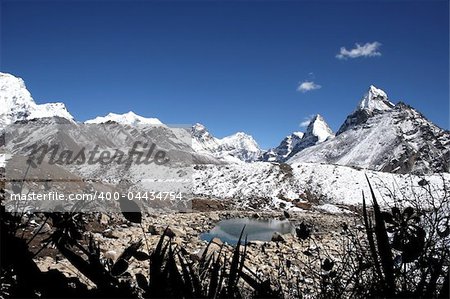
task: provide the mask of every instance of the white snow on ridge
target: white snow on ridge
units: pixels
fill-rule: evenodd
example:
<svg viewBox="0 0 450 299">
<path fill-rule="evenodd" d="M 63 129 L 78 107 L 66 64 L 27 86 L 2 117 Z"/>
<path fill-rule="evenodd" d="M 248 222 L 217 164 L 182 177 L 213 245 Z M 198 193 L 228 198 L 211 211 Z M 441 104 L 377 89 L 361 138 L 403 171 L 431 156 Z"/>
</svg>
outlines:
<svg viewBox="0 0 450 299">
<path fill-rule="evenodd" d="M 162 125 L 162 123 L 159 119 L 155 118 L 148 118 L 140 116 L 131 111 L 123 114 L 110 113 L 103 117 L 100 116 L 90 120 L 85 121 L 86 124 L 96 124 L 105 123 L 109 121 L 115 122 L 120 124 L 133 126 L 144 125 Z"/>
<path fill-rule="evenodd" d="M 71 120 L 73 120 L 73 116 L 68 112 L 64 104 L 59 102 L 57 103 L 48 103 L 37 105 L 36 109 L 32 110 L 30 115 L 28 119 L 40 118 L 57 116 Z"/>
</svg>

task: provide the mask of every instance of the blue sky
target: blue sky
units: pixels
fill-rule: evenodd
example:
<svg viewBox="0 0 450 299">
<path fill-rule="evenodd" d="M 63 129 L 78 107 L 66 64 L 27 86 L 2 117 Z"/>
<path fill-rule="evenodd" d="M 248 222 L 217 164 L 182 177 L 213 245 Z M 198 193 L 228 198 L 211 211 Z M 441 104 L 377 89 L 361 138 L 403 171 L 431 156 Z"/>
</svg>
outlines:
<svg viewBox="0 0 450 299">
<path fill-rule="evenodd" d="M 370 84 L 385 89 L 393 102 L 404 100 L 441 127 L 449 130 L 449 1 L 186 1 L 2 1 L 1 5 L 1 71 L 23 77 L 36 102 L 63 101 L 74 116 L 81 121 L 111 112 L 122 113 L 132 110 L 140 115 L 158 118 L 166 124 L 188 124 L 199 122 L 204 123 L 215 136 L 222 137 L 240 130 L 253 135 L 263 148 L 276 146 L 286 134 L 303 129 L 299 125 L 312 114 L 321 113 L 333 129 L 337 130 L 347 116 L 354 108 Z M 304 92 L 297 90 L 300 82 L 310 82 L 306 86 L 321 87 Z M 344 59 L 336 57 L 345 46 Z M 351 52 L 358 42 L 361 48 Z"/>
</svg>

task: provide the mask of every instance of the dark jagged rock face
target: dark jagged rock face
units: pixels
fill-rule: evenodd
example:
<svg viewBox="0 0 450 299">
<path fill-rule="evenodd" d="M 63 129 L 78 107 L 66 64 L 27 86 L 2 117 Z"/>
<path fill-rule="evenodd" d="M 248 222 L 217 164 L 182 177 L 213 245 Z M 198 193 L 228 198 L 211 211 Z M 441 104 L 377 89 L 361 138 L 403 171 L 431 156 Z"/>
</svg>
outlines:
<svg viewBox="0 0 450 299">
<path fill-rule="evenodd" d="M 413 124 L 411 128 L 407 130 L 402 130 L 398 140 L 401 144 L 401 150 L 399 156 L 390 160 L 381 170 L 386 172 L 407 173 L 414 172 L 419 173 L 430 172 L 448 172 L 450 168 L 450 132 L 441 129 L 430 122 L 419 112 L 415 110 L 410 106 L 403 103 L 398 103 L 394 109 L 395 112 L 393 116 L 396 125 L 402 128 L 402 124 L 408 121 Z"/>
<path fill-rule="evenodd" d="M 359 125 L 361 125 L 365 123 L 373 114 L 373 112 L 369 112 L 365 110 L 357 110 L 347 117 L 346 119 L 339 129 L 336 134 L 336 136 L 340 135 L 341 133 Z"/>
<path fill-rule="evenodd" d="M 296 132 L 288 136 L 283 139 L 278 147 L 269 150 L 264 153 L 261 158 L 262 161 L 277 162 L 283 162 L 290 157 L 294 147 L 300 142 L 304 134 L 300 132 Z"/>
</svg>

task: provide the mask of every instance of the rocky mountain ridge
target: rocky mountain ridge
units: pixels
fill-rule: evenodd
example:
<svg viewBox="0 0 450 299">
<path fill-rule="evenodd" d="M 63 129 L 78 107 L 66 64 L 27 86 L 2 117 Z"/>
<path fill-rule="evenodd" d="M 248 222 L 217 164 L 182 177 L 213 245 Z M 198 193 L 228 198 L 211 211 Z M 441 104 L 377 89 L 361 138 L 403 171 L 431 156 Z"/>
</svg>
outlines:
<svg viewBox="0 0 450 299">
<path fill-rule="evenodd" d="M 237 163 L 261 161 L 285 163 L 302 163 L 307 162 L 342 165 L 388 172 L 403 173 L 413 172 L 418 173 L 448 172 L 450 165 L 449 151 L 450 145 L 450 133 L 436 126 L 413 108 L 403 103 L 393 104 L 384 91 L 371 85 L 353 112 L 349 115 L 335 135 L 320 114 L 316 114 L 311 120 L 305 132 L 295 132 L 283 139 L 278 147 L 265 151 L 261 150 L 254 138 L 242 131 L 220 139 L 215 137 L 202 125 L 197 123 L 190 129 L 191 143 L 188 147 L 197 160 L 206 163 Z M 0 73 L 0 99 L 2 103 L 0 113 L 0 124 L 2 128 L 19 121 L 29 122 L 33 120 L 46 118 L 65 119 L 69 123 L 77 124 L 62 103 L 36 104 L 27 89 L 22 79 L 9 74 Z M 118 124 L 132 127 L 153 126 L 165 126 L 159 119 L 142 117 L 131 111 L 124 114 L 111 113 L 103 117 L 97 117 L 84 123 L 88 124 Z M 169 138 L 176 138 L 176 132 Z M 189 150 L 183 145 L 184 150 Z"/>
</svg>

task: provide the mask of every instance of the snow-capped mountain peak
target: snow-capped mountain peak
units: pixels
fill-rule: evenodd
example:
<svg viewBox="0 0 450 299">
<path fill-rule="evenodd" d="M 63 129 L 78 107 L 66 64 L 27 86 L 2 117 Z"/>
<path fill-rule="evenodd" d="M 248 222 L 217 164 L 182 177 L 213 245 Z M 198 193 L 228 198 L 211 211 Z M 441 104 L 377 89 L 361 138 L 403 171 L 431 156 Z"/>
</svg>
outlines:
<svg viewBox="0 0 450 299">
<path fill-rule="evenodd" d="M 383 90 L 379 89 L 372 85 L 371 84 L 369 88 L 360 101 L 357 107 L 346 119 L 337 132 L 336 135 L 339 135 L 344 132 L 356 126 L 364 123 L 371 117 L 377 114 L 392 111 L 395 106 L 392 102 L 390 102 L 387 95 Z"/>
<path fill-rule="evenodd" d="M 36 104 L 22 79 L 7 73 L 0 73 L 0 127 L 16 122 L 16 121 L 29 119 L 51 117 L 61 117 L 69 120 L 73 120 L 73 116 L 68 111 L 63 103 L 56 103 Z"/>
<path fill-rule="evenodd" d="M 303 137 L 306 138 L 310 136 L 314 136 L 317 137 L 317 142 L 322 142 L 329 138 L 331 136 L 333 136 L 333 132 L 320 114 L 318 114 L 313 117 L 308 126 L 306 132 Z"/>
<path fill-rule="evenodd" d="M 249 162 L 256 161 L 260 156 L 262 152 L 257 143 L 252 136 L 247 134 L 243 132 L 238 132 L 234 134 L 223 138 L 219 141 L 220 145 L 219 149 L 222 154 L 228 155 L 238 159 L 242 161 Z"/>
<path fill-rule="evenodd" d="M 234 134 L 223 138 L 220 142 L 223 149 L 232 148 L 241 148 L 241 149 L 245 148 L 246 150 L 255 152 L 260 151 L 260 149 L 257 143 L 252 136 L 247 134 L 243 132 L 238 132 Z"/>
<path fill-rule="evenodd" d="M 21 78 L 17 78 L 12 75 L 4 73 L 0 73 L 0 98 L 1 102 L 0 109 L 0 121 L 3 126 L 14 122 L 18 120 L 22 120 L 27 118 L 34 107 L 36 105 L 29 92 L 26 88 L 24 82 Z"/>
<path fill-rule="evenodd" d="M 239 132 L 221 139 L 216 138 L 201 124 L 197 123 L 192 126 L 191 132 L 193 140 L 192 141 L 192 146 L 194 150 L 200 153 L 206 153 L 218 159 L 230 162 L 243 162 L 241 161 L 250 162 L 255 161 L 258 159 L 262 152 L 257 143 L 253 137 L 243 132 Z"/>
<path fill-rule="evenodd" d="M 289 158 L 293 156 L 299 152 L 307 148 L 323 142 L 335 136 L 332 131 L 328 125 L 325 120 L 321 115 L 317 114 L 311 120 L 307 128 L 300 141 L 293 147 L 292 151 L 287 158 Z"/>
<path fill-rule="evenodd" d="M 203 124 L 197 123 L 192 126 L 192 130 L 193 132 L 197 132 L 199 133 L 207 131 L 206 130 L 206 128 Z"/>
<path fill-rule="evenodd" d="M 192 126 L 191 132 L 192 136 L 192 146 L 195 151 L 202 153 L 210 153 L 216 152 L 220 145 L 219 140 L 209 133 L 205 126 L 199 123 L 197 123 Z"/>
<path fill-rule="evenodd" d="M 285 137 L 280 143 L 277 147 L 270 149 L 264 153 L 261 159 L 262 161 L 275 162 L 283 162 L 291 155 L 292 151 L 295 147 L 301 140 L 304 135 L 304 132 L 293 132 L 293 133 Z"/>
<path fill-rule="evenodd" d="M 389 102 L 384 92 L 371 86 L 360 104 L 361 109 L 355 111 L 347 117 L 335 137 L 331 140 L 306 149 L 290 159 L 288 162 L 303 162 L 325 163 L 367 168 L 372 170 L 402 173 L 414 172 L 422 174 L 426 173 L 448 171 L 450 163 L 449 155 L 450 133 L 441 129 L 429 121 L 422 115 L 406 104 L 399 103 L 395 106 Z"/>
<path fill-rule="evenodd" d="M 295 132 L 283 139 L 279 146 L 269 150 L 262 155 L 261 159 L 262 161 L 277 162 L 284 162 L 286 161 L 301 151 L 307 148 L 323 142 L 335 136 L 332 131 L 322 116 L 317 114 L 310 120 L 305 133 Z"/>
<path fill-rule="evenodd" d="M 155 118 L 148 118 L 137 115 L 133 111 L 129 111 L 129 112 L 122 114 L 110 113 L 103 117 L 100 116 L 90 120 L 85 121 L 86 124 L 96 124 L 105 123 L 109 121 L 115 122 L 120 124 L 133 126 L 142 125 L 162 125 L 162 123 L 159 119 Z"/>
<path fill-rule="evenodd" d="M 376 110 L 383 111 L 392 109 L 395 105 L 389 101 L 386 93 L 382 90 L 377 88 L 371 84 L 369 88 L 361 100 L 357 108 L 359 110 L 367 110 L 371 111 Z"/>
</svg>

